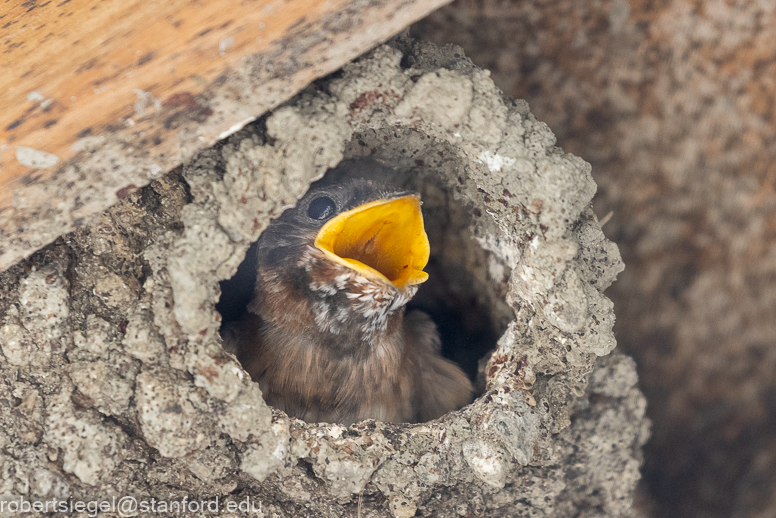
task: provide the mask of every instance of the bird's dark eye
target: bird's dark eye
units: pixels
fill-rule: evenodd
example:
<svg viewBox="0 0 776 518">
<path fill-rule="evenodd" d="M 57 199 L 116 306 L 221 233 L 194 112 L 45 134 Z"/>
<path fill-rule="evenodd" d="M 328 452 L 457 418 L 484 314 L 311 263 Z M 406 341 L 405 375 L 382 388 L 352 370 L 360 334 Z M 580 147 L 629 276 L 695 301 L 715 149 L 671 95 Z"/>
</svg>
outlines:
<svg viewBox="0 0 776 518">
<path fill-rule="evenodd" d="M 326 196 L 322 196 L 313 200 L 308 207 L 308 216 L 313 219 L 320 220 L 324 220 L 328 219 L 334 215 L 336 211 L 336 206 L 333 200 Z"/>
</svg>

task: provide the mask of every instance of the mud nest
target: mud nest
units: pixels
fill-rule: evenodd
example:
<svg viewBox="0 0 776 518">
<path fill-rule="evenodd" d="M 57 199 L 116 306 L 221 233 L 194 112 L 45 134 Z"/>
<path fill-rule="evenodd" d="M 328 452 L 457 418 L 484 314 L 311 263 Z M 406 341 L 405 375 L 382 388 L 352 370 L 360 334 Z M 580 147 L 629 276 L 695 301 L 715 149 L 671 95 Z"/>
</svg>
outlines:
<svg viewBox="0 0 776 518">
<path fill-rule="evenodd" d="M 5 498 L 103 500 L 130 495 L 139 501 L 217 501 L 220 508 L 248 500 L 266 516 L 629 516 L 647 427 L 633 362 L 614 350 L 612 303 L 601 293 L 623 268 L 616 246 L 605 239 L 589 203 L 596 189 L 587 163 L 558 149 L 549 127 L 533 118 L 525 102 L 504 98 L 483 70 L 474 67 L 457 46 L 441 48 L 400 37 L 305 90 L 290 102 L 173 173 L 132 194 L 87 226 L 61 239 L 1 274 L 0 382 L 0 492 Z M 481 394 L 471 405 L 426 424 L 400 425 L 366 421 L 351 426 L 305 423 L 270 408 L 237 361 L 220 347 L 219 282 L 231 278 L 268 222 L 297 201 L 311 183 L 343 161 L 365 158 L 392 167 L 391 175 L 376 167 L 383 180 L 421 190 L 432 247 L 431 281 L 415 302 L 441 320 L 454 313 L 447 337 L 466 337 L 447 351 L 475 376 L 477 361 L 494 345 L 496 349 L 480 361 Z"/>
</svg>

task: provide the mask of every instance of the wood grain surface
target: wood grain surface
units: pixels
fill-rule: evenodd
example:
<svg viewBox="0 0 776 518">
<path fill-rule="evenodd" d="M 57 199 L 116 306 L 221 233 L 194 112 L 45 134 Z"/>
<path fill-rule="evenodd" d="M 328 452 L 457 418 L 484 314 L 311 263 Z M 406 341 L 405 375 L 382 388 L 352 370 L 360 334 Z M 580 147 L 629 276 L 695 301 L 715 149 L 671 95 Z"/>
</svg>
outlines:
<svg viewBox="0 0 776 518">
<path fill-rule="evenodd" d="M 160 1 L 138 0 L 6 0 L 0 6 L 0 200 L 0 271 L 26 256 L 148 182 L 287 99 L 311 81 L 332 71 L 450 0 L 178 0 Z"/>
</svg>

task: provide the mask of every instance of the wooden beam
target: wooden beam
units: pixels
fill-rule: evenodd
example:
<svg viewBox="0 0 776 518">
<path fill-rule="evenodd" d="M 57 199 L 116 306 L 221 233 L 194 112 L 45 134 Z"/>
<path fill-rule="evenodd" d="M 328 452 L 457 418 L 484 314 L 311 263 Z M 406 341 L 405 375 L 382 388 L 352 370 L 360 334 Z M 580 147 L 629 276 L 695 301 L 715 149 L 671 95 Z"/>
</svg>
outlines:
<svg viewBox="0 0 776 518">
<path fill-rule="evenodd" d="M 78 225 L 89 215 L 101 211 L 131 190 L 140 187 L 284 101 L 314 79 L 331 72 L 450 0 L 94 0 L 8 0 L 0 6 L 0 247 L 0 271 Z"/>
</svg>

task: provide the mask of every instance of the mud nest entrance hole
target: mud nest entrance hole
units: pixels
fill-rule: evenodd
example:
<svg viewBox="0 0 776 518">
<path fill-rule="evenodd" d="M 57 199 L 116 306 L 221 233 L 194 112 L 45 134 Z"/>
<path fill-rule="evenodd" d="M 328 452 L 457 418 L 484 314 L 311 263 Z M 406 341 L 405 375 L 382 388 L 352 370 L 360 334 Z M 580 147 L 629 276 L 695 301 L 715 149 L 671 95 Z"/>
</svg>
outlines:
<svg viewBox="0 0 776 518">
<path fill-rule="evenodd" d="M 496 347 L 496 343 L 514 315 L 505 301 L 508 272 L 493 272 L 493 261 L 471 232 L 472 213 L 477 209 L 468 201 L 454 196 L 453 189 L 456 175 L 452 173 L 450 161 L 456 154 L 434 139 L 422 138 L 432 145 L 421 150 L 412 150 L 397 144 L 397 140 L 414 140 L 409 136 L 419 137 L 418 132 L 409 130 L 402 133 L 391 132 L 392 145 L 381 147 L 381 153 L 368 146 L 376 140 L 386 141 L 373 131 L 356 137 L 351 141 L 345 160 L 327 172 L 321 182 L 338 181 L 359 177 L 383 181 L 400 189 L 415 190 L 421 194 L 425 226 L 431 245 L 431 256 L 426 269 L 430 276 L 407 306 L 407 310 L 418 309 L 428 313 L 438 327 L 442 341 L 442 355 L 458 364 L 475 383 L 480 360 Z M 216 308 L 222 316 L 224 325 L 241 318 L 251 300 L 256 273 L 256 242 L 246 251 L 246 257 L 233 277 L 220 283 L 222 295 Z M 416 158 L 408 165 L 406 160 L 395 160 L 382 156 L 396 151 L 403 157 L 437 155 L 438 161 Z M 484 387 L 481 380 L 475 385 L 479 395 Z"/>
</svg>

